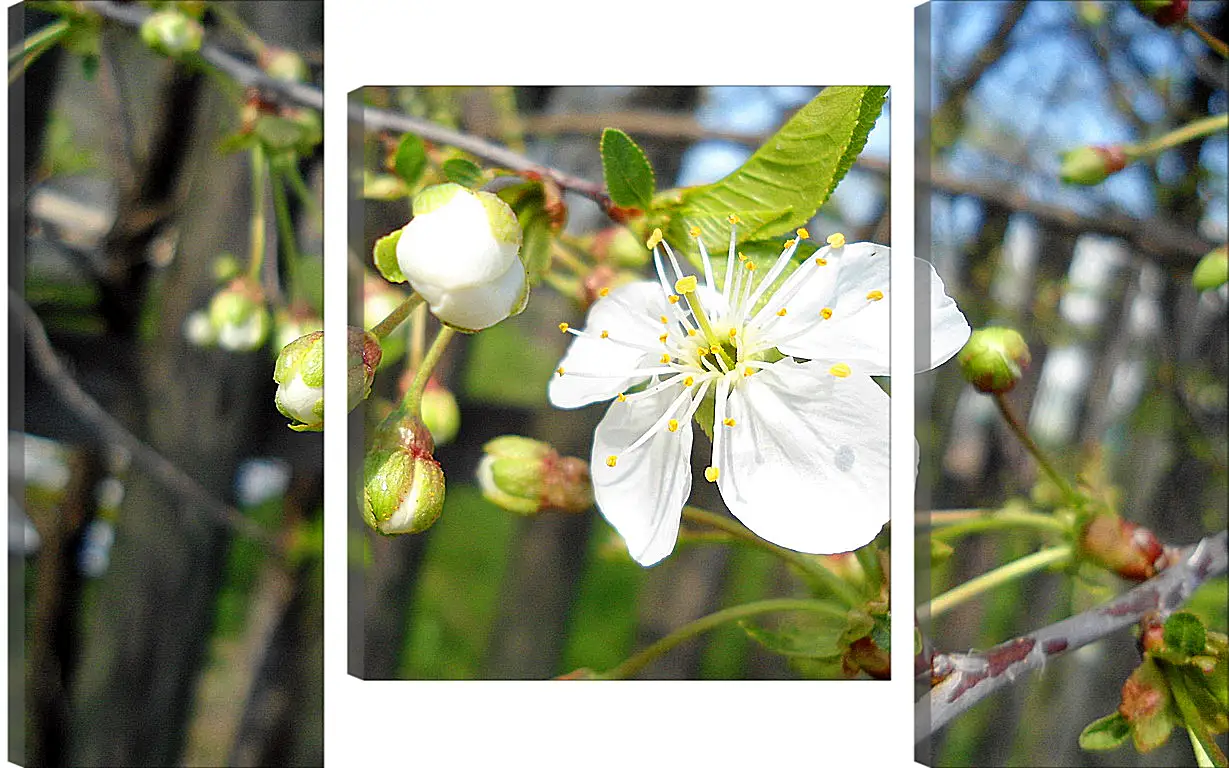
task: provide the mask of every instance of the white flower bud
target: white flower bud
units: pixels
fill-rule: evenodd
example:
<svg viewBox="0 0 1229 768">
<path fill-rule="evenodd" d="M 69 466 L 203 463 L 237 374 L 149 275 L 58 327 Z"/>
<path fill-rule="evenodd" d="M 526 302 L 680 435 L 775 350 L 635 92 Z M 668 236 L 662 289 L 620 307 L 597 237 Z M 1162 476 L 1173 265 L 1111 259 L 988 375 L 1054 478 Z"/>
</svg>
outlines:
<svg viewBox="0 0 1229 768">
<path fill-rule="evenodd" d="M 280 354 L 275 366 L 274 379 L 279 384 L 275 397 L 275 403 L 280 412 L 292 420 L 289 428 L 299 431 L 321 431 L 323 427 L 323 336 L 323 330 L 304 335 L 287 345 Z"/>
<path fill-rule="evenodd" d="M 519 256 L 522 234 L 513 211 L 494 194 L 475 192 L 455 184 L 449 183 L 428 188 L 416 196 L 413 203 L 415 215 L 402 231 L 396 250 L 397 264 L 414 289 L 426 299 L 432 311 L 441 321 L 464 331 L 477 331 L 495 324 L 524 308 L 528 295 L 525 268 Z"/>
</svg>

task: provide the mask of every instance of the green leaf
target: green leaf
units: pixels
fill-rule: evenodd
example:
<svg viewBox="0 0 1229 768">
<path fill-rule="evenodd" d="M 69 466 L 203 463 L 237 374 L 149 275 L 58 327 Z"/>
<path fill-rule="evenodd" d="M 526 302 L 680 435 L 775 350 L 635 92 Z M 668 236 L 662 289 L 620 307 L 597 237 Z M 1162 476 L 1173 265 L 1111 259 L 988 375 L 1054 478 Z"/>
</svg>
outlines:
<svg viewBox="0 0 1229 768">
<path fill-rule="evenodd" d="M 447 179 L 451 181 L 471 189 L 475 189 L 481 186 L 485 181 L 485 177 L 480 167 L 471 161 L 463 158 L 452 158 L 443 163 L 441 168 Z"/>
<path fill-rule="evenodd" d="M 1206 631 L 1202 623 L 1194 614 L 1185 611 L 1175 613 L 1166 620 L 1164 627 L 1164 640 L 1166 646 L 1187 656 L 1196 655 L 1202 653 L 1206 644 Z"/>
<path fill-rule="evenodd" d="M 1118 748 L 1130 735 L 1130 725 L 1118 711 L 1090 723 L 1079 736 L 1079 744 L 1082 749 L 1090 751 L 1104 751 Z"/>
<path fill-rule="evenodd" d="M 686 232 L 695 225 L 709 250 L 725 250 L 729 235 L 728 215 L 735 214 L 741 218 L 740 229 L 746 239 L 764 239 L 804 225 L 821 208 L 862 150 L 882 108 L 888 88 L 830 86 L 801 109 L 738 169 L 718 182 L 660 196 L 654 208 L 655 218 L 673 247 L 683 249 L 694 262 L 698 254 Z"/>
<path fill-rule="evenodd" d="M 655 176 L 647 157 L 637 144 L 623 131 L 613 128 L 608 128 L 603 131 L 600 141 L 600 151 L 602 158 L 604 179 L 611 199 L 619 206 L 647 210 L 651 204 L 655 189 Z"/>
<path fill-rule="evenodd" d="M 394 283 L 405 283 L 407 279 L 400 269 L 396 254 L 396 247 L 402 233 L 401 228 L 378 239 L 373 247 L 373 261 L 376 268 L 385 279 Z"/>
<path fill-rule="evenodd" d="M 394 173 L 409 186 L 413 186 L 421 177 L 427 166 L 428 160 L 424 143 L 421 138 L 411 133 L 407 133 L 402 136 L 394 156 Z"/>
<path fill-rule="evenodd" d="M 848 627 L 848 623 L 830 620 L 819 624 L 809 624 L 804 626 L 790 625 L 780 630 L 770 630 L 747 621 L 740 621 L 739 624 L 749 636 L 769 650 L 784 656 L 792 657 L 822 658 L 840 655 L 845 649 L 843 638 Z"/>
</svg>

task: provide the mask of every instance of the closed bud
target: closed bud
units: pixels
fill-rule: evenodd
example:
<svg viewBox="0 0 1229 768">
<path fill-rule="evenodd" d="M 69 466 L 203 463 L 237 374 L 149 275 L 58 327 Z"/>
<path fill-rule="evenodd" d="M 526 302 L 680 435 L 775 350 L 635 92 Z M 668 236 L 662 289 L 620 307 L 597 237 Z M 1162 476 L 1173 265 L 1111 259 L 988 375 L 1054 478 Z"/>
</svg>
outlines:
<svg viewBox="0 0 1229 768">
<path fill-rule="evenodd" d="M 422 420 L 429 430 L 436 445 L 444 445 L 453 441 L 459 430 L 461 415 L 457 401 L 452 392 L 438 383 L 435 378 L 429 379 L 422 396 L 421 405 Z"/>
<path fill-rule="evenodd" d="M 1192 283 L 1196 290 L 1203 291 L 1216 289 L 1224 285 L 1229 279 L 1229 251 L 1225 246 L 1221 246 L 1204 256 L 1197 265 L 1192 276 Z"/>
<path fill-rule="evenodd" d="M 323 321 L 306 304 L 278 310 L 274 316 L 274 350 L 279 351 L 287 345 L 300 337 L 315 331 L 323 330 Z"/>
<path fill-rule="evenodd" d="M 1031 361 L 1029 349 L 1022 336 L 1010 328 L 991 327 L 975 331 L 959 354 L 958 360 L 963 377 L 983 393 L 1006 393 L 1014 387 Z"/>
<path fill-rule="evenodd" d="M 382 357 L 382 348 L 379 340 L 373 333 L 348 325 L 347 330 L 347 412 L 351 411 L 370 394 L 375 374 Z"/>
<path fill-rule="evenodd" d="M 364 459 L 363 515 L 366 523 L 379 533 L 387 535 L 417 533 L 427 529 L 437 520 L 442 510 L 445 496 L 445 481 L 442 469 L 432 454 L 434 446 L 429 432 L 421 422 L 403 408 L 398 408 L 377 427 L 372 445 Z"/>
<path fill-rule="evenodd" d="M 1181 21 L 1186 17 L 1189 7 L 1189 0 L 1134 0 L 1134 5 L 1140 13 L 1150 18 L 1159 26 L 1168 27 Z"/>
<path fill-rule="evenodd" d="M 525 515 L 551 509 L 568 512 L 582 512 L 593 504 L 592 487 L 588 466 L 583 460 L 573 457 L 562 457 L 548 444 L 519 436 L 502 436 L 484 445 L 485 454 L 477 469 L 478 481 L 485 497 L 502 508 Z"/>
<path fill-rule="evenodd" d="M 288 50 L 269 46 L 260 54 L 258 63 L 267 75 L 275 79 L 290 82 L 303 82 L 308 78 L 309 72 L 306 64 L 298 54 Z"/>
<path fill-rule="evenodd" d="M 523 310 L 528 298 L 528 286 L 524 264 L 518 254 L 523 234 L 511 208 L 494 194 L 472 191 L 453 182 L 427 188 L 414 197 L 414 217 L 402 230 L 395 249 L 398 267 L 414 289 L 426 299 L 432 312 L 444 323 L 464 331 L 481 330 Z"/>
<path fill-rule="evenodd" d="M 274 400 L 279 411 L 291 420 L 290 428 L 299 431 L 322 431 L 324 418 L 323 386 L 324 382 L 324 331 L 316 331 L 299 337 L 283 348 L 275 364 L 274 379 L 279 385 Z"/>
<path fill-rule="evenodd" d="M 194 346 L 205 347 L 212 346 L 216 341 L 216 332 L 209 318 L 209 313 L 203 310 L 198 310 L 191 313 L 186 317 L 183 326 L 183 333 L 188 342 Z"/>
<path fill-rule="evenodd" d="M 235 279 L 213 296 L 209 309 L 209 320 L 215 330 L 217 345 L 232 351 L 249 351 L 257 349 L 263 345 L 268 336 L 270 325 L 269 313 L 266 307 L 263 291 L 257 282 L 246 276 Z"/>
<path fill-rule="evenodd" d="M 140 28 L 140 36 L 149 47 L 160 53 L 176 58 L 198 51 L 203 39 L 203 29 L 198 22 L 176 10 L 164 10 L 153 13 L 145 19 Z"/>
<path fill-rule="evenodd" d="M 1110 514 L 1103 514 L 1095 517 L 1086 525 L 1079 539 L 1080 551 L 1086 558 L 1126 579 L 1133 581 L 1144 581 L 1155 575 L 1164 561 L 1164 548 L 1153 532 L 1148 529 Z"/>
<path fill-rule="evenodd" d="M 1125 151 L 1119 146 L 1102 147 L 1096 146 L 1085 146 L 1064 153 L 1061 159 L 1060 177 L 1063 183 L 1089 186 L 1101 183 L 1109 176 L 1125 168 L 1128 160 Z"/>
</svg>

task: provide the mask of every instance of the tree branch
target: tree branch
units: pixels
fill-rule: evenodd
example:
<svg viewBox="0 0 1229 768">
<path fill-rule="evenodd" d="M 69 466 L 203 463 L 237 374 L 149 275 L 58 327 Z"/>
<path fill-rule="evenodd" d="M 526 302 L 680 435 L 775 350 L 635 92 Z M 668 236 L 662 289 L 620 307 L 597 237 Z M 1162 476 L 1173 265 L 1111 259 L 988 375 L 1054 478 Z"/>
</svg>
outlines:
<svg viewBox="0 0 1229 768">
<path fill-rule="evenodd" d="M 1023 673 L 1040 668 L 1053 656 L 1079 648 L 1135 623 L 1146 613 L 1157 610 L 1167 615 L 1188 599 L 1195 589 L 1208 580 L 1225 572 L 1229 563 L 1226 530 L 1182 551 L 1171 565 L 1160 574 L 1115 599 L 1093 609 L 981 652 L 935 655 L 931 667 L 932 678 L 942 678 L 915 706 L 915 737 L 918 742 L 933 734 L 987 696 L 1019 679 Z"/>
<path fill-rule="evenodd" d="M 128 430 L 113 417 L 76 382 L 55 353 L 41 321 L 21 296 L 9 289 L 10 309 L 19 316 L 24 326 L 29 352 L 38 371 L 57 393 L 65 404 L 94 430 L 102 440 L 123 446 L 131 453 L 133 462 L 151 474 L 163 485 L 174 493 L 203 507 L 219 524 L 256 541 L 274 553 L 281 552 L 281 546 L 270 532 L 235 508 L 220 501 L 194 479 Z"/>
<path fill-rule="evenodd" d="M 235 56 L 206 39 L 198 52 L 201 58 L 245 87 L 257 88 L 272 101 L 282 104 L 304 106 L 323 111 L 324 106 L 322 89 L 309 84 L 280 80 L 270 77 L 258 67 Z M 135 5 L 120 4 L 109 0 L 93 0 L 86 5 L 92 10 L 108 20 L 138 30 L 150 12 L 146 7 Z"/>
</svg>

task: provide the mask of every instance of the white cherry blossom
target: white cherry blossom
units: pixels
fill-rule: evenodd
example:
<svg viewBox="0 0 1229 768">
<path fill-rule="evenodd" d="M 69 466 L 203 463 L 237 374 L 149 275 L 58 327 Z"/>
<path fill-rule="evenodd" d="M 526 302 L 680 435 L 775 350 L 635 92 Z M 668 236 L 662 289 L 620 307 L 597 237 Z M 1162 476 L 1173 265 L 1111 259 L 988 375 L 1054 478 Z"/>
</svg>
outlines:
<svg viewBox="0 0 1229 768">
<path fill-rule="evenodd" d="M 889 374 L 889 247 L 868 243 L 847 243 L 840 233 L 782 280 L 806 232 L 801 228 L 769 269 L 762 270 L 738 252 L 732 225 L 723 283 L 718 288 L 711 260 L 696 228 L 691 228 L 703 261 L 703 280 L 684 273 L 675 254 L 657 230 L 650 239 L 658 280 L 631 283 L 610 290 L 591 307 L 584 331 L 561 323 L 560 329 L 575 336 L 548 387 L 551 404 L 567 409 L 614 399 L 595 432 L 591 465 L 596 504 L 626 542 L 633 558 L 647 567 L 673 551 L 683 506 L 691 492 L 692 419 L 701 420 L 712 437 L 711 457 L 703 477 L 716 483 L 729 510 L 756 535 L 781 546 L 807 553 L 837 553 L 859 548 L 875 537 L 889 517 L 889 398 L 870 376 Z M 953 356 L 969 337 L 969 326 L 930 266 L 933 367 Z"/>
</svg>

